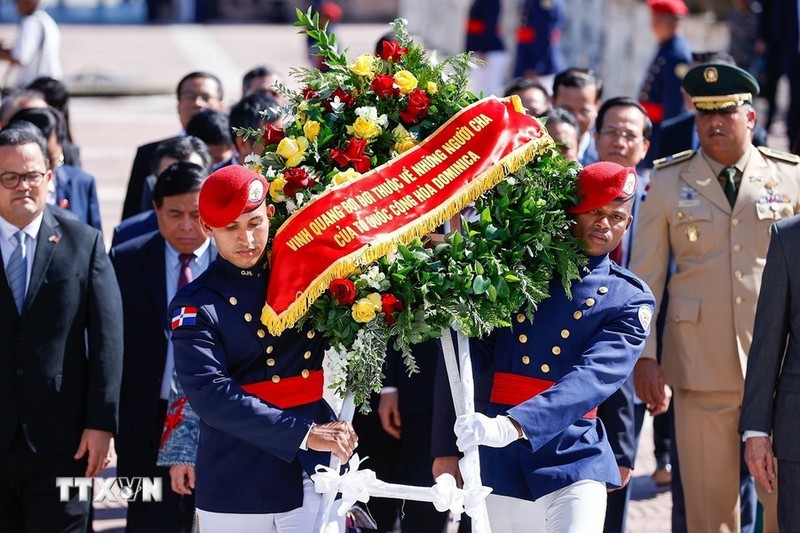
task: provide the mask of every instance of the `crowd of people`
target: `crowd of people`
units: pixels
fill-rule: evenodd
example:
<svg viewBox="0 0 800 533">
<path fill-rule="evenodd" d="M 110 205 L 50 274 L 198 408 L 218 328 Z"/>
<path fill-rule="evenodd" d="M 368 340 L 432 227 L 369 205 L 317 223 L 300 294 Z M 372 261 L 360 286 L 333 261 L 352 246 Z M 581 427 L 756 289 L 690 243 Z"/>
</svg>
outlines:
<svg viewBox="0 0 800 533">
<path fill-rule="evenodd" d="M 800 531 L 800 460 L 795 449 L 798 364 L 793 260 L 800 207 L 800 156 L 770 149 L 753 102 L 762 90 L 757 79 L 723 52 L 695 52 L 679 29 L 688 9 L 682 0 L 648 0 L 658 47 L 637 95 L 604 95 L 603 79 L 590 69 L 567 66 L 557 45 L 564 14 L 561 0 L 523 1 L 513 69 L 498 31 L 500 1 L 474 0 L 466 29 L 467 47 L 486 62 L 472 80 L 488 94 L 518 96 L 529 114 L 543 118 L 563 157 L 579 162 L 578 202 L 567 209 L 588 260 L 588 270 L 566 290 L 556 280 L 532 323 L 523 313 L 509 318 L 510 326 L 471 341 L 481 412 L 455 417 L 436 341 L 414 346 L 422 372 L 409 376 L 398 352 L 387 353 L 383 389 L 370 401 L 374 412 L 341 422 L 324 398 L 322 361 L 327 341 L 308 327 L 273 336 L 258 322 L 269 278 L 268 239 L 271 214 L 268 182 L 243 164 L 264 142 L 236 132 L 281 127 L 280 74 L 262 65 L 243 74 L 240 99 L 226 110 L 221 80 L 211 72 L 191 71 L 176 83 L 179 134 L 137 148 L 111 249 L 104 249 L 96 180 L 81 167 L 80 151 L 70 132 L 69 95 L 42 39 L 38 54 L 31 51 L 28 36 L 0 56 L 20 67 L 17 87 L 0 103 L 0 298 L 4 396 L 0 437 L 0 522 L 13 531 L 89 531 L 92 503 L 73 490 L 64 501 L 54 479 L 98 476 L 116 453 L 118 476 L 168 479 L 160 503 L 133 498 L 127 506 L 127 531 L 312 531 L 320 503 L 309 475 L 333 453 L 345 464 L 357 447 L 382 479 L 428 487 L 443 472 L 460 479 L 458 460 L 464 449 L 480 446 L 490 525 L 497 531 L 624 531 L 640 431 L 647 411 L 655 418 L 656 483 L 672 488 L 672 531 Z M 356 524 L 333 515 L 324 530 L 443 531 L 449 518 L 429 504 L 374 500 L 354 514 Z M 36 0 L 18 0 L 24 27 L 40 36 L 54 34 Z M 797 26 L 796 2 L 764 2 L 764 26 L 775 27 L 777 12 Z M 787 120 L 789 141 L 796 141 L 795 99 L 793 91 Z"/>
</svg>

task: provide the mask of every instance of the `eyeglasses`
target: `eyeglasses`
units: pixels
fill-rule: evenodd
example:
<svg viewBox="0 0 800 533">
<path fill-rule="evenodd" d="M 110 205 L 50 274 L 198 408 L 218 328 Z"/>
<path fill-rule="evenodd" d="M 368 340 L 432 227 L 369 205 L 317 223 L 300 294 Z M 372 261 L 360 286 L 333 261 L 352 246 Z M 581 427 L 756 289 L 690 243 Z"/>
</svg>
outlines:
<svg viewBox="0 0 800 533">
<path fill-rule="evenodd" d="M 0 174 L 0 182 L 4 188 L 13 190 L 18 187 L 21 181 L 23 180 L 31 187 L 35 187 L 40 186 L 46 173 L 44 172 L 36 172 L 35 171 L 22 174 L 11 172 L 7 172 Z"/>
<path fill-rule="evenodd" d="M 193 103 L 199 99 L 202 103 L 206 104 L 219 101 L 219 97 L 208 93 L 182 92 L 179 96 L 179 100 L 183 102 L 189 103 Z"/>
<path fill-rule="evenodd" d="M 610 139 L 622 139 L 624 143 L 630 144 L 634 144 L 640 141 L 643 137 L 635 134 L 632 132 L 624 130 L 617 130 L 613 128 L 604 128 L 599 131 L 600 135 L 604 136 Z"/>
</svg>

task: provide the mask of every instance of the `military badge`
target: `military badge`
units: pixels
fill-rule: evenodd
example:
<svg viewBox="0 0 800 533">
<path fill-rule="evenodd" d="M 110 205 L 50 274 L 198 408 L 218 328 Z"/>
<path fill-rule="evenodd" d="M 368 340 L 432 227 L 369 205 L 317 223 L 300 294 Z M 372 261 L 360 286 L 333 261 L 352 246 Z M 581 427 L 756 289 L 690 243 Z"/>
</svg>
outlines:
<svg viewBox="0 0 800 533">
<path fill-rule="evenodd" d="M 700 180 L 696 180 L 697 185 L 703 187 L 704 187 L 708 186 L 711 182 L 711 178 L 706 178 L 708 179 Z"/>
<path fill-rule="evenodd" d="M 718 80 L 718 71 L 716 67 L 707 67 L 703 72 L 703 77 L 706 83 L 716 83 Z"/>
<path fill-rule="evenodd" d="M 652 309 L 648 306 L 644 305 L 639 307 L 638 312 L 638 316 L 641 326 L 642 324 L 643 329 L 647 330 L 651 322 L 652 316 Z"/>
<path fill-rule="evenodd" d="M 623 191 L 626 195 L 630 195 L 634 193 L 636 182 L 636 177 L 634 173 L 629 173 L 626 178 L 625 183 L 623 187 Z"/>
<path fill-rule="evenodd" d="M 171 319 L 171 329 L 174 330 L 183 325 L 194 325 L 196 322 L 197 312 L 197 308 L 189 306 L 185 307 L 181 307 L 173 311 Z"/>
<path fill-rule="evenodd" d="M 697 198 L 698 192 L 697 190 L 690 186 L 683 186 L 679 192 L 680 198 L 678 202 L 678 207 L 688 207 L 695 206 L 700 204 L 699 198 Z"/>
<path fill-rule="evenodd" d="M 248 197 L 248 203 L 257 203 L 261 202 L 264 196 L 264 187 L 261 181 L 256 180 L 251 182 L 249 186 Z"/>
<path fill-rule="evenodd" d="M 693 225 L 689 225 L 686 230 L 685 233 L 688 240 L 693 243 L 699 239 L 700 232 L 697 226 Z"/>
</svg>

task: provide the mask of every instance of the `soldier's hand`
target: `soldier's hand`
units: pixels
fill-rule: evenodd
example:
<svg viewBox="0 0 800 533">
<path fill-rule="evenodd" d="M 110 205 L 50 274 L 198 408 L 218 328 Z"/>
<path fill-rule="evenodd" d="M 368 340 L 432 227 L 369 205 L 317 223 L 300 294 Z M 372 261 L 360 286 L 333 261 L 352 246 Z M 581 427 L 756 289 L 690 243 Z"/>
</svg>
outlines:
<svg viewBox="0 0 800 533">
<path fill-rule="evenodd" d="M 308 448 L 313 450 L 330 452 L 334 454 L 344 463 L 351 457 L 357 445 L 358 438 L 351 424 L 345 421 L 336 421 L 323 424 L 316 424 L 311 427 L 308 438 L 307 443 Z"/>
<path fill-rule="evenodd" d="M 194 466 L 187 464 L 176 464 L 170 466 L 169 473 L 170 474 L 171 488 L 175 493 L 183 495 L 190 495 L 195 487 L 195 470 Z"/>
<path fill-rule="evenodd" d="M 653 359 L 639 359 L 636 364 L 634 370 L 634 382 L 636 394 L 642 401 L 648 405 L 657 405 L 663 403 L 665 399 L 665 385 L 663 373 L 657 361 Z"/>
<path fill-rule="evenodd" d="M 397 439 L 401 439 L 401 429 L 402 423 L 399 408 L 399 392 L 391 392 L 381 393 L 378 411 L 383 429 L 390 435 Z"/>
<path fill-rule="evenodd" d="M 661 414 L 666 413 L 669 407 L 672 395 L 672 392 L 669 386 L 665 385 L 664 390 L 665 394 L 662 402 L 655 404 L 647 404 L 647 408 L 651 416 L 657 416 Z"/>
<path fill-rule="evenodd" d="M 498 448 L 505 447 L 520 438 L 520 432 L 510 418 L 502 415 L 491 418 L 479 413 L 473 413 L 460 416 L 456 420 L 454 431 L 457 437 L 456 443 L 460 451 L 464 451 L 472 447 L 480 445 Z"/>
<path fill-rule="evenodd" d="M 750 472 L 758 482 L 767 492 L 772 493 L 774 489 L 774 485 L 776 477 L 775 466 L 775 459 L 769 437 L 750 437 L 745 442 L 745 448 L 744 455 L 746 463 Z"/>
<path fill-rule="evenodd" d="M 463 479 L 462 479 L 459 467 L 459 456 L 443 456 L 434 458 L 432 469 L 433 478 L 435 479 L 439 476 L 446 473 L 452 475 L 456 480 L 457 487 L 462 488 L 463 486 Z"/>
</svg>

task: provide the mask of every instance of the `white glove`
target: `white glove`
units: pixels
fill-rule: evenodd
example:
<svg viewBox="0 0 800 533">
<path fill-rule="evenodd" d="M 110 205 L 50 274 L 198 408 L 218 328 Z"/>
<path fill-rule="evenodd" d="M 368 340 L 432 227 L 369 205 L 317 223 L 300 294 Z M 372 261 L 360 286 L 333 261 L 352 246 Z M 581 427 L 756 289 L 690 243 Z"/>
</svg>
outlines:
<svg viewBox="0 0 800 533">
<path fill-rule="evenodd" d="M 460 451 L 464 451 L 471 447 L 481 445 L 498 448 L 502 448 L 519 439 L 519 433 L 509 417 L 503 415 L 491 418 L 479 413 L 458 416 L 454 428 L 457 439 L 456 443 Z"/>
</svg>

